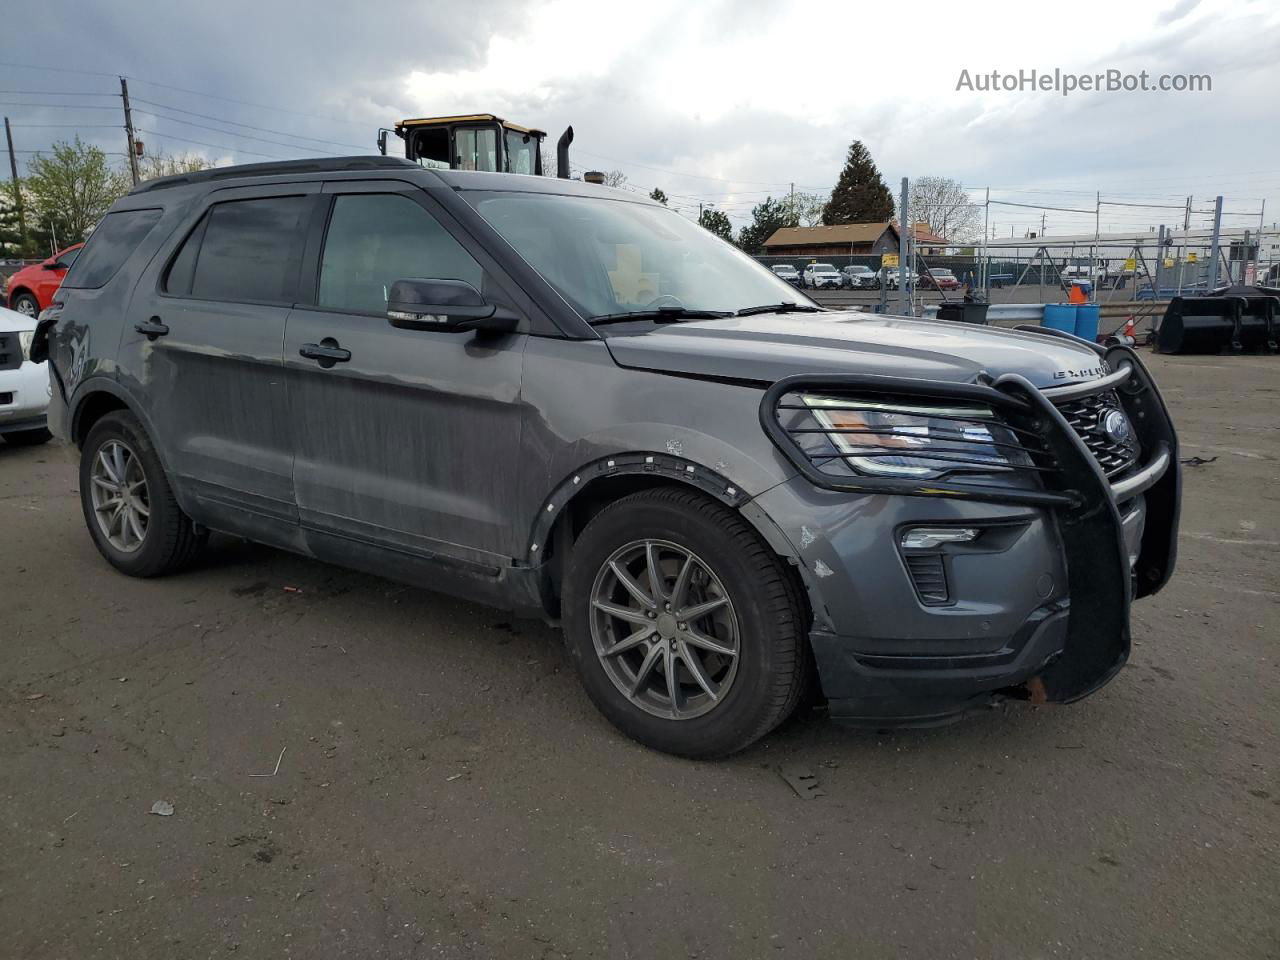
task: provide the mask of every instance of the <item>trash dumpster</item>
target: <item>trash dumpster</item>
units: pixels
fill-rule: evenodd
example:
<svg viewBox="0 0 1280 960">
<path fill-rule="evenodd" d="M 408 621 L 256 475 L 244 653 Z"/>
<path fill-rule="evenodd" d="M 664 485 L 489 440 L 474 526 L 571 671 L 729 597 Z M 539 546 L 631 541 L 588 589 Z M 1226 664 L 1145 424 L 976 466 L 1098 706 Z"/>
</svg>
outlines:
<svg viewBox="0 0 1280 960">
<path fill-rule="evenodd" d="M 984 325 L 988 323 L 987 314 L 989 304 L 982 302 L 965 302 L 947 301 L 939 305 L 937 316 L 939 320 L 960 322 Z"/>
</svg>

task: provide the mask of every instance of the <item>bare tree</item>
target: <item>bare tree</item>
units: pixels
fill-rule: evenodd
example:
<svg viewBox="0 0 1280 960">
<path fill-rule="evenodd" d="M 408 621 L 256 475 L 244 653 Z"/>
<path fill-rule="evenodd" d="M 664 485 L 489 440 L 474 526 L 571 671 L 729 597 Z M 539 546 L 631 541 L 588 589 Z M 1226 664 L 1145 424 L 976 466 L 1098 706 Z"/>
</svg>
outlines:
<svg viewBox="0 0 1280 960">
<path fill-rule="evenodd" d="M 934 176 L 925 176 L 911 181 L 909 194 L 910 216 L 913 223 L 926 222 L 931 232 L 950 241 L 957 242 L 971 240 L 981 232 L 981 219 L 980 205 L 974 204 L 960 182 L 949 178 Z"/>
<path fill-rule="evenodd" d="M 179 174 L 196 172 L 213 167 L 212 163 L 204 157 L 197 154 L 174 155 L 166 154 L 144 156 L 139 162 L 139 174 L 142 179 L 146 180 Z"/>
<path fill-rule="evenodd" d="M 624 172 L 615 169 L 605 172 L 605 176 L 604 185 L 615 188 L 622 188 L 628 182 L 628 177 Z"/>
<path fill-rule="evenodd" d="M 806 227 L 820 225 L 823 221 L 823 213 L 829 198 L 816 193 L 799 192 L 782 197 L 781 202 L 789 220 L 796 225 Z"/>
</svg>

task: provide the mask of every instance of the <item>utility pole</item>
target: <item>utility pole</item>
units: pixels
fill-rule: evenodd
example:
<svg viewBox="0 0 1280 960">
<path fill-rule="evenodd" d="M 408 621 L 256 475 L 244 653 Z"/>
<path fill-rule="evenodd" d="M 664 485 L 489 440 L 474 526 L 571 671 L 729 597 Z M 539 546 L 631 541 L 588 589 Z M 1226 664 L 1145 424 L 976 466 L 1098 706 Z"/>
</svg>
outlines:
<svg viewBox="0 0 1280 960">
<path fill-rule="evenodd" d="M 1187 199 L 1184 214 L 1184 223 L 1182 240 L 1179 246 L 1177 292 L 1181 296 L 1186 265 L 1185 261 L 1186 251 L 1189 244 L 1189 227 L 1193 197 L 1189 195 Z"/>
<path fill-rule="evenodd" d="M 984 211 L 984 224 L 983 243 L 981 249 L 981 261 L 979 271 L 980 285 L 984 292 L 984 299 L 989 301 L 988 275 L 989 271 L 988 252 L 988 242 L 991 227 L 989 217 L 990 195 L 990 187 L 985 190 Z"/>
<path fill-rule="evenodd" d="M 127 137 L 128 157 L 132 182 L 136 187 L 140 180 L 135 143 L 136 143 L 126 78 L 120 75 L 121 96 L 123 104 L 125 127 Z"/>
<path fill-rule="evenodd" d="M 4 120 L 6 139 L 8 148 L 13 192 L 18 215 L 19 233 L 19 248 L 25 246 L 26 238 L 25 216 L 20 186 L 18 176 L 16 160 L 9 118 L 5 116 Z"/>
<path fill-rule="evenodd" d="M 1042 222 L 1041 226 L 1040 237 L 1043 238 L 1045 232 L 1046 224 L 1046 212 L 1042 211 Z"/>
<path fill-rule="evenodd" d="M 1209 273 L 1209 284 L 1207 290 L 1217 289 L 1219 273 L 1220 236 L 1223 202 L 1223 198 L 1220 194 L 1215 201 L 1213 228 L 1210 255 L 1211 263 Z"/>
<path fill-rule="evenodd" d="M 1093 250 L 1091 251 L 1090 274 L 1090 302 L 1096 302 L 1097 294 L 1097 288 L 1101 282 L 1098 269 L 1098 263 L 1100 259 L 1100 190 L 1095 195 L 1095 233 Z"/>
<path fill-rule="evenodd" d="M 908 177 L 903 177 L 901 183 L 901 220 L 899 234 L 899 270 L 898 274 L 899 282 L 898 291 L 899 315 L 908 315 L 909 294 L 907 286 L 909 266 L 908 262 L 909 250 L 908 237 L 909 223 Z"/>
<path fill-rule="evenodd" d="M 791 216 L 796 218 L 796 224 L 798 227 L 799 223 L 798 216 L 796 215 L 794 182 L 790 182 L 790 212 Z"/>
<path fill-rule="evenodd" d="M 1159 226 L 1155 259 L 1155 270 L 1153 299 L 1159 300 L 1162 287 L 1163 274 L 1163 267 L 1166 233 L 1166 227 L 1162 222 Z"/>
</svg>

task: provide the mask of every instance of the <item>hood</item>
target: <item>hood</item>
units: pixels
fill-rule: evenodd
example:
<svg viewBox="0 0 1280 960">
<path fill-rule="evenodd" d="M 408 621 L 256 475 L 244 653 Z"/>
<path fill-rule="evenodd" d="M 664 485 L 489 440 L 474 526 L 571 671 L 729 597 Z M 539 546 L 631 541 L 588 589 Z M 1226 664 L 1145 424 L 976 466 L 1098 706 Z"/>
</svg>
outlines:
<svg viewBox="0 0 1280 960">
<path fill-rule="evenodd" d="M 1018 372 L 1040 388 L 1101 377 L 1103 361 L 1087 346 L 1045 336 L 971 324 L 874 315 L 849 311 L 818 314 L 772 314 L 676 323 L 639 332 L 605 331 L 606 343 L 615 361 L 622 367 L 692 375 L 772 382 L 793 374 L 869 374 L 972 383 L 983 370 L 994 377 Z"/>
<path fill-rule="evenodd" d="M 29 317 L 18 312 L 4 307 L 0 307 L 0 331 L 9 332 L 20 332 L 35 331 L 37 323 L 37 318 Z"/>
</svg>

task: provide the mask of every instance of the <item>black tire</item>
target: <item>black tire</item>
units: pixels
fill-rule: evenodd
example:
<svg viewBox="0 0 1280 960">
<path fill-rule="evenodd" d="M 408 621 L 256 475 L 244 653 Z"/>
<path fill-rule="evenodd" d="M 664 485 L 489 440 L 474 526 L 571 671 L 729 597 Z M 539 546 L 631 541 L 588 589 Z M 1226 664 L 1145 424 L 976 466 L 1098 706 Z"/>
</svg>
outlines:
<svg viewBox="0 0 1280 960">
<path fill-rule="evenodd" d="M 47 428 L 42 427 L 28 430 L 16 431 L 4 434 L 3 438 L 6 442 L 15 446 L 30 446 L 44 444 L 51 439 L 52 435 Z"/>
<path fill-rule="evenodd" d="M 161 576 L 179 571 L 190 565 L 207 539 L 207 533 L 198 530 L 180 508 L 152 443 L 136 417 L 125 411 L 112 411 L 94 424 L 82 448 L 79 479 L 83 514 L 91 536 L 100 553 L 117 569 L 130 576 L 145 578 Z M 141 545 L 132 552 L 122 551 L 109 542 L 95 515 L 90 493 L 92 464 L 100 449 L 111 440 L 121 440 L 137 457 L 145 477 L 150 513 Z"/>
<path fill-rule="evenodd" d="M 810 684 L 812 657 L 807 638 L 807 618 L 797 585 L 784 564 L 737 513 L 695 491 L 672 487 L 641 491 L 614 502 L 593 518 L 576 542 L 569 558 L 562 605 L 566 643 L 587 693 L 599 710 L 624 734 L 654 749 L 693 759 L 716 759 L 740 750 L 772 731 L 792 713 Z M 591 632 L 591 597 L 597 575 L 617 549 L 638 539 L 664 540 L 693 552 L 712 569 L 725 588 L 737 617 L 740 645 L 737 672 L 723 700 L 702 715 L 686 719 L 669 719 L 651 714 L 635 704 L 611 680 L 600 661 Z"/>
<path fill-rule="evenodd" d="M 25 292 L 13 297 L 11 304 L 11 308 L 17 312 L 33 317 L 37 317 L 40 312 L 39 304 L 34 295 Z"/>
</svg>

